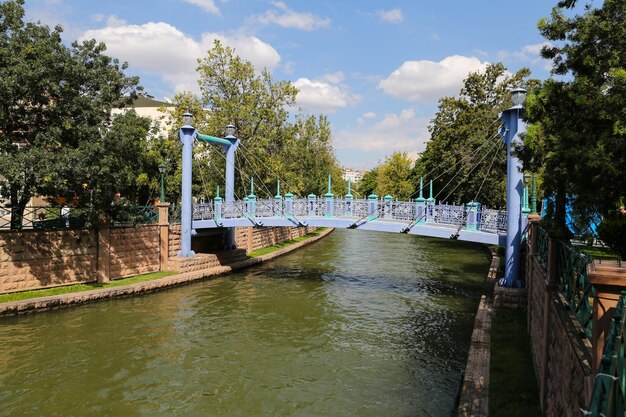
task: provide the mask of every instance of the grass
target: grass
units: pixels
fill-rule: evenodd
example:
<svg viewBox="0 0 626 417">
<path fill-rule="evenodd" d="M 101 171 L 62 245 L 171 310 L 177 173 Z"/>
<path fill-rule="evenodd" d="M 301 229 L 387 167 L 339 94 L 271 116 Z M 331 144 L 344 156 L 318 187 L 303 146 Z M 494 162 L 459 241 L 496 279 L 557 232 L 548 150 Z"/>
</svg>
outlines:
<svg viewBox="0 0 626 417">
<path fill-rule="evenodd" d="M 0 295 L 0 303 L 50 296 L 87 291 L 104 288 L 116 287 L 148 281 L 154 280 L 175 274 L 178 272 L 166 271 L 139 275 L 127 278 L 121 279 L 106 283 L 96 283 L 78 284 L 45 289 L 32 290 L 8 294 Z"/>
<path fill-rule="evenodd" d="M 253 257 L 253 258 L 268 254 L 283 248 L 302 241 L 307 240 L 318 235 L 327 228 L 319 228 L 303 236 L 298 238 L 283 242 L 264 248 L 252 252 L 247 256 Z"/>
<path fill-rule="evenodd" d="M 521 310 L 498 309 L 494 311 L 491 332 L 491 365 L 489 395 L 489 417 L 541 417 L 538 389 L 530 351 L 530 338 L 526 329 L 526 313 Z"/>
<path fill-rule="evenodd" d="M 603 247 L 585 246 L 577 246 L 582 252 L 590 256 L 595 259 L 608 260 L 618 260 L 619 256 L 608 248 Z"/>
</svg>

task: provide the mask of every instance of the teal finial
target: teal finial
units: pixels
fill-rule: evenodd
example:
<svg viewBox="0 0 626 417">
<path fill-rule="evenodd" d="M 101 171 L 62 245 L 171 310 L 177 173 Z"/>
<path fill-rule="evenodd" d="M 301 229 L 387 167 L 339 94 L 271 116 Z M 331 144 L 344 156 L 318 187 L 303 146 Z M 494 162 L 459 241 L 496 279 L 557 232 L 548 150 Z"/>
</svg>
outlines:
<svg viewBox="0 0 626 417">
<path fill-rule="evenodd" d="M 332 194 L 331 187 L 331 176 L 329 173 L 328 178 L 328 191 L 326 195 L 325 193 L 325 197 L 327 197 L 331 198 L 335 195 Z"/>
<path fill-rule="evenodd" d="M 422 199 L 423 199 L 423 177 L 420 177 L 420 193 L 419 198 Z"/>
<path fill-rule="evenodd" d="M 349 177 L 348 180 L 348 195 L 351 195 L 351 181 Z"/>
<path fill-rule="evenodd" d="M 220 196 L 220 187 L 218 184 L 217 189 L 215 200 L 217 201 L 221 201 L 223 199 Z"/>
<path fill-rule="evenodd" d="M 254 179 L 251 175 L 250 182 L 251 193 L 249 197 L 252 198 L 257 197 L 254 194 Z"/>
<path fill-rule="evenodd" d="M 280 188 L 280 179 L 278 179 L 277 182 L 277 193 L 275 197 L 275 198 L 279 198 L 281 197 Z"/>
<path fill-rule="evenodd" d="M 430 196 L 427 200 L 428 202 L 432 203 L 436 200 L 433 197 L 433 180 L 430 180 Z"/>
</svg>

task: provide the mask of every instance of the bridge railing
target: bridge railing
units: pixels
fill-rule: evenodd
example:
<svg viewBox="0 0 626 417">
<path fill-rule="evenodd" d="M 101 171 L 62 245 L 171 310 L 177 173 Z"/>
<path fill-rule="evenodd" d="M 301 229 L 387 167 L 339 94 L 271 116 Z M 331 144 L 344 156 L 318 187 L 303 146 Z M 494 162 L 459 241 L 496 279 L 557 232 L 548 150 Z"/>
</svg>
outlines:
<svg viewBox="0 0 626 417">
<path fill-rule="evenodd" d="M 556 268 L 558 279 L 559 289 L 566 297 L 569 309 L 573 313 L 585 332 L 588 339 L 592 340 L 592 313 L 591 302 L 593 294 L 593 288 L 587 276 L 587 265 L 592 262 L 590 258 L 568 243 L 560 241 L 554 241 L 557 245 L 557 257 Z"/>
<path fill-rule="evenodd" d="M 625 304 L 624 293 L 622 292 L 615 309 L 609 332 L 606 340 L 602 357 L 596 377 L 589 408 L 583 415 L 594 417 L 609 416 L 624 416 L 626 411 L 625 399 L 626 389 L 626 347 L 624 343 L 625 331 L 625 323 L 624 316 Z"/>
<path fill-rule="evenodd" d="M 285 199 L 264 199 L 260 200 L 227 202 L 221 201 L 195 204 L 193 214 L 194 220 L 206 220 L 211 219 L 219 213 L 221 218 L 226 219 L 249 217 L 282 217 L 288 214 L 297 217 L 324 217 L 378 220 L 395 220 L 409 223 L 414 222 L 463 227 L 468 225 L 468 230 L 481 230 L 494 233 L 506 231 L 507 215 L 505 211 L 486 208 L 478 204 L 468 205 L 432 204 L 428 202 L 356 199 L 334 198 L 329 200 L 324 197 L 294 199 L 288 203 Z M 292 209 L 287 213 L 289 205 Z"/>
<path fill-rule="evenodd" d="M 506 211 L 486 208 L 481 208 L 480 219 L 480 224 L 479 228 L 482 230 L 496 232 L 506 232 L 507 224 L 507 215 Z"/>
</svg>

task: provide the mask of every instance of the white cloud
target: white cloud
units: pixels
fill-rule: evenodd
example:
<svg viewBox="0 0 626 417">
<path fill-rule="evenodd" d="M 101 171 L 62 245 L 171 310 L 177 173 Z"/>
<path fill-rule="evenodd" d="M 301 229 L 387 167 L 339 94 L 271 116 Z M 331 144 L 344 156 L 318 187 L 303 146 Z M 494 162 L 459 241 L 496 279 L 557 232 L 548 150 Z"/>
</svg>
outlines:
<svg viewBox="0 0 626 417">
<path fill-rule="evenodd" d="M 488 63 L 482 62 L 477 58 L 454 55 L 437 62 L 427 60 L 411 61 L 406 61 L 386 78 L 379 82 L 378 87 L 392 97 L 412 101 L 430 101 L 435 100 L 443 96 L 454 95 L 458 93 L 463 81 L 469 73 L 485 69 Z"/>
<path fill-rule="evenodd" d="M 404 17 L 403 13 L 401 9 L 396 8 L 388 11 L 382 10 L 377 11 L 376 14 L 380 19 L 382 21 L 390 23 L 399 23 L 403 21 Z"/>
<path fill-rule="evenodd" d="M 550 47 L 554 45 L 550 42 L 545 42 L 541 43 L 526 45 L 516 51 L 511 52 L 507 51 L 500 51 L 498 54 L 499 59 L 503 60 L 511 57 L 521 62 L 528 63 L 535 65 L 540 64 L 545 70 L 550 70 L 552 66 L 552 61 L 544 59 L 541 57 L 540 53 L 543 47 Z"/>
<path fill-rule="evenodd" d="M 325 81 L 332 84 L 338 84 L 342 82 L 345 78 L 345 74 L 341 71 L 336 71 L 338 72 L 324 74 L 321 78 L 321 80 Z"/>
<path fill-rule="evenodd" d="M 322 18 L 314 14 L 306 12 L 297 12 L 290 9 L 282 2 L 275 1 L 271 3 L 276 7 L 277 10 L 269 10 L 258 16 L 253 16 L 252 20 L 260 23 L 264 25 L 277 25 L 286 28 L 292 28 L 310 31 L 325 27 L 329 25 L 331 20 L 327 18 Z"/>
<path fill-rule="evenodd" d="M 367 112 L 363 114 L 357 119 L 357 121 L 360 125 L 361 124 L 365 123 L 366 120 L 375 118 L 376 117 L 376 113 L 372 112 Z"/>
<path fill-rule="evenodd" d="M 360 97 L 351 93 L 348 87 L 338 84 L 325 81 L 323 76 L 321 80 L 313 80 L 306 78 L 299 78 L 293 84 L 299 91 L 296 98 L 297 104 L 306 110 L 312 112 L 333 113 L 337 110 L 348 106 L 354 104 L 360 100 Z"/>
<path fill-rule="evenodd" d="M 380 121 L 369 125 L 361 125 L 356 129 L 339 131 L 335 136 L 334 145 L 338 150 L 356 150 L 369 152 L 377 156 L 376 160 L 385 155 L 389 155 L 395 151 L 422 152 L 425 148 L 425 144 L 429 138 L 428 127 L 430 119 L 417 117 L 414 109 L 408 108 L 398 113 L 385 114 Z M 376 117 L 374 113 L 366 113 L 358 119 L 364 120 Z"/>
<path fill-rule="evenodd" d="M 199 7 L 208 12 L 213 14 L 220 15 L 220 11 L 219 9 L 215 4 L 214 0 L 181 0 L 183 1 L 194 5 Z"/>
<path fill-rule="evenodd" d="M 253 36 L 237 34 L 231 36 L 213 33 L 204 33 L 200 42 L 187 35 L 168 23 L 160 22 L 150 22 L 142 25 L 132 25 L 110 26 L 100 29 L 87 31 L 82 35 L 81 40 L 94 38 L 106 43 L 109 54 L 129 63 L 134 68 L 154 74 L 159 74 L 176 92 L 186 90 L 197 91 L 196 75 L 197 59 L 203 57 L 216 38 L 225 45 L 234 48 L 236 53 L 244 59 L 251 61 L 257 70 L 264 68 L 272 69 L 280 63 L 280 55 L 272 46 Z"/>
</svg>

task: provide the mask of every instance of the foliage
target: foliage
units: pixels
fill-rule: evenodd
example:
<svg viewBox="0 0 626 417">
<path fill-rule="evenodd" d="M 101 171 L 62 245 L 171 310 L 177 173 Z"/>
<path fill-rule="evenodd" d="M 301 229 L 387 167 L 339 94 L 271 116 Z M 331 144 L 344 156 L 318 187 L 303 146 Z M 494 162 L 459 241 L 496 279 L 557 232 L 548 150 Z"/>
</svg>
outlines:
<svg viewBox="0 0 626 417">
<path fill-rule="evenodd" d="M 194 125 L 201 133 L 223 138 L 225 125 L 233 124 L 241 144 L 237 154 L 235 195 L 241 198 L 249 193 L 250 178 L 255 177 L 255 194 L 262 198 L 270 198 L 276 194 L 277 179 L 283 179 L 281 191 L 304 195 L 311 193 L 318 195 L 326 192 L 328 173 L 333 177 L 333 191 L 342 194 L 341 170 L 333 151 L 330 124 L 325 116 L 297 116 L 290 123 L 288 109 L 294 107 L 297 90 L 289 81 L 274 81 L 267 70 L 257 73 L 251 63 L 240 58 L 233 49 L 215 41 L 205 58 L 199 61 L 198 71 L 201 97 L 196 97 L 190 93 L 178 94 L 174 100 L 176 110 L 169 119 L 171 130 L 163 156 L 175 177 L 180 178 L 180 149 L 176 129 L 180 123 L 182 113 L 189 110 L 194 116 Z M 225 159 L 222 149 L 209 145 L 198 143 L 194 158 L 194 195 L 209 198 L 214 196 L 216 187 L 224 184 Z M 178 191 L 170 186 L 173 182 L 168 185 L 168 201 L 177 201 Z"/>
<path fill-rule="evenodd" d="M 146 122 L 133 115 L 126 116 L 111 125 L 110 116 L 112 107 L 121 107 L 130 102 L 138 89 L 138 78 L 124 76 L 125 65 L 105 55 L 105 46 L 92 40 L 66 47 L 61 40 L 62 29 L 58 26 L 53 29 L 39 23 L 24 23 L 24 0 L 13 0 L 0 3 L 0 126 L 0 178 L 2 195 L 10 199 L 14 229 L 19 227 L 24 208 L 34 193 L 66 197 L 70 203 L 77 200 L 89 201 L 95 211 L 106 211 L 116 191 L 132 183 L 134 164 L 132 158 L 138 150 L 134 142 L 147 134 Z"/>
<path fill-rule="evenodd" d="M 445 97 L 439 100 L 439 109 L 429 127 L 431 138 L 426 149 L 416 163 L 413 175 L 415 194 L 419 193 L 419 177 L 424 176 L 425 183 L 434 178 L 434 193 L 447 202 L 464 203 L 477 198 L 482 204 L 493 207 L 500 207 L 505 204 L 506 184 L 506 148 L 499 145 L 501 141 L 497 134 L 498 113 L 511 106 L 510 90 L 515 87 L 528 87 L 536 84 L 536 80 L 529 80 L 530 70 L 520 69 L 516 74 L 509 76 L 501 63 L 491 64 L 483 71 L 471 73 L 466 79 L 458 97 Z M 494 163 L 489 171 L 490 162 L 495 157 Z M 480 188 L 481 193 L 476 197 Z"/>
<path fill-rule="evenodd" d="M 599 238 L 616 252 L 617 252 L 622 259 L 626 259 L 626 213 L 616 212 L 608 215 L 598 227 L 598 232 Z"/>
<path fill-rule="evenodd" d="M 377 188 L 378 174 L 378 167 L 373 169 L 366 172 L 362 178 L 357 184 L 357 193 L 359 198 L 366 198 L 370 195 L 374 193 Z"/>
<path fill-rule="evenodd" d="M 406 152 L 394 152 L 391 156 L 386 158 L 384 163 L 380 164 L 377 171 L 377 177 L 376 192 L 380 197 L 388 194 L 400 200 L 408 200 L 413 190 L 413 186 L 411 182 L 411 170 L 413 163 Z"/>
<path fill-rule="evenodd" d="M 546 195 L 555 195 L 554 224 L 560 229 L 565 229 L 565 207 L 569 196 L 575 215 L 584 222 L 597 217 L 606 217 L 623 207 L 625 200 L 624 174 L 626 167 L 626 57 L 626 12 L 623 0 L 607 0 L 598 8 L 585 7 L 584 14 L 567 18 L 559 7 L 553 10 L 550 18 L 539 21 L 539 30 L 545 38 L 556 43 L 542 49 L 542 56 L 553 60 L 553 73 L 568 76 L 559 80 L 551 79 L 530 94 L 527 101 L 527 117 L 531 123 L 519 154 L 526 166 L 540 170 Z"/>
</svg>

